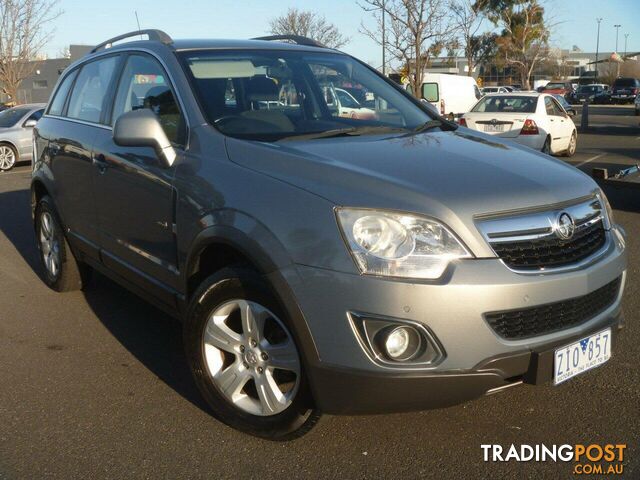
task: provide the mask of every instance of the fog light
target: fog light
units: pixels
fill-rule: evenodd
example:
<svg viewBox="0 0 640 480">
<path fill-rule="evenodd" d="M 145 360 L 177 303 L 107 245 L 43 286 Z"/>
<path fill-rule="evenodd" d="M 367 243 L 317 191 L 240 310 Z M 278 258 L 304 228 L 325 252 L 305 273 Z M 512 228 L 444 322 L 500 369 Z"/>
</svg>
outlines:
<svg viewBox="0 0 640 480">
<path fill-rule="evenodd" d="M 414 328 L 406 326 L 392 327 L 387 331 L 384 340 L 384 350 L 386 355 L 391 359 L 395 361 L 406 361 L 413 357 L 419 352 L 421 345 L 421 336 Z"/>
</svg>

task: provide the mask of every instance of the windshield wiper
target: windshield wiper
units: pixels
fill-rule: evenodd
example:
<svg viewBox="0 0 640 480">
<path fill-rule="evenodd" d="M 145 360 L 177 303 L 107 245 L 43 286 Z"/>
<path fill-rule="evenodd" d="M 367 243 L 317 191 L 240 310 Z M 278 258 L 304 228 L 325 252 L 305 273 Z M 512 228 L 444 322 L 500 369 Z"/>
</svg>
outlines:
<svg viewBox="0 0 640 480">
<path fill-rule="evenodd" d="M 419 126 L 413 130 L 413 134 L 426 132 L 427 131 L 437 128 L 444 130 L 452 131 L 457 129 L 457 125 L 455 123 L 444 120 L 432 119 Z"/>
<path fill-rule="evenodd" d="M 327 130 L 325 131 L 296 135 L 291 135 L 283 138 L 282 140 L 302 140 L 328 138 L 355 136 L 380 133 L 388 133 L 401 131 L 403 132 L 407 130 L 403 127 L 383 126 L 365 126 L 361 127 L 351 127 Z"/>
</svg>

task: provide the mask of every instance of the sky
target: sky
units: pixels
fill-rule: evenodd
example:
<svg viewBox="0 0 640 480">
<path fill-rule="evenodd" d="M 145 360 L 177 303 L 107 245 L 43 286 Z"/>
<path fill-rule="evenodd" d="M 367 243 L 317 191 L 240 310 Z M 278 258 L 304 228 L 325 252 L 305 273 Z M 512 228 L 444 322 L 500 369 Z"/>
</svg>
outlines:
<svg viewBox="0 0 640 480">
<path fill-rule="evenodd" d="M 291 7 L 315 11 L 323 15 L 352 40 L 341 49 L 375 66 L 381 65 L 381 51 L 375 42 L 359 32 L 362 23 L 373 26 L 372 16 L 357 5 L 358 0 L 144 0 L 59 0 L 58 9 L 63 12 L 51 25 L 55 33 L 44 51 L 50 58 L 55 57 L 70 44 L 96 44 L 116 35 L 137 29 L 135 14 L 136 10 L 142 28 L 160 28 L 175 38 L 248 38 L 268 34 L 269 20 L 285 12 Z M 552 40 L 553 46 L 570 49 L 575 44 L 584 51 L 596 51 L 596 17 L 602 17 L 600 36 L 600 52 L 610 53 L 615 50 L 616 35 L 614 25 L 619 23 L 619 52 L 624 53 L 624 34 L 629 33 L 627 52 L 640 51 L 640 0 L 546 0 L 546 9 L 555 24 Z"/>
</svg>

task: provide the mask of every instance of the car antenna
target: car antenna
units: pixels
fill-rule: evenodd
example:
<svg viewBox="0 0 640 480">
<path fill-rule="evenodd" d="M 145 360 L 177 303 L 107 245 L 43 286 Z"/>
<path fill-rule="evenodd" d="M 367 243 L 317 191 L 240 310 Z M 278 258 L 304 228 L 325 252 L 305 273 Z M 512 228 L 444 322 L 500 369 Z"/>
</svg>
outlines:
<svg viewBox="0 0 640 480">
<path fill-rule="evenodd" d="M 137 11 L 134 11 L 134 12 L 136 19 L 138 30 L 139 31 L 141 31 L 141 28 Z M 141 40 L 143 39 L 143 35 L 141 33 L 140 36 Z"/>
</svg>

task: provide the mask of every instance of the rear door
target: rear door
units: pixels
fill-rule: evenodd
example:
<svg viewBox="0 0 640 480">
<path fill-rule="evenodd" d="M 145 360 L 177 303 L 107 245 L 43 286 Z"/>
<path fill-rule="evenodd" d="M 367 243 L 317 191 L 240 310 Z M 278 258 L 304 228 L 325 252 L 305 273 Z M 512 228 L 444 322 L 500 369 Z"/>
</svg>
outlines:
<svg viewBox="0 0 640 480">
<path fill-rule="evenodd" d="M 46 154 L 55 182 L 55 202 L 70 240 L 87 255 L 98 259 L 99 238 L 96 218 L 91 149 L 97 133 L 106 127 L 100 123 L 107 101 L 107 93 L 114 78 L 118 62 L 118 55 L 111 55 L 88 62 L 77 70 L 69 73 L 62 82 L 46 114 L 38 123 L 38 133 L 46 143 Z"/>
<path fill-rule="evenodd" d="M 573 123 L 554 98 L 547 96 L 545 99 L 545 108 L 549 118 L 550 132 L 552 139 L 552 144 L 554 152 L 560 151 L 567 148 L 571 134 L 573 130 Z"/>
<path fill-rule="evenodd" d="M 151 147 L 123 147 L 115 145 L 110 127 L 99 132 L 95 140 L 94 153 L 94 178 L 103 262 L 112 270 L 126 277 L 168 304 L 172 302 L 172 290 L 178 285 L 178 274 L 174 217 L 176 197 L 173 187 L 174 167 L 165 168 Z M 167 75 L 157 59 L 150 55 L 138 52 L 127 55 L 114 99 L 110 125 L 124 112 L 143 108 L 152 110 L 158 117 L 168 137 L 179 151 L 185 145 L 186 125 Z"/>
</svg>

